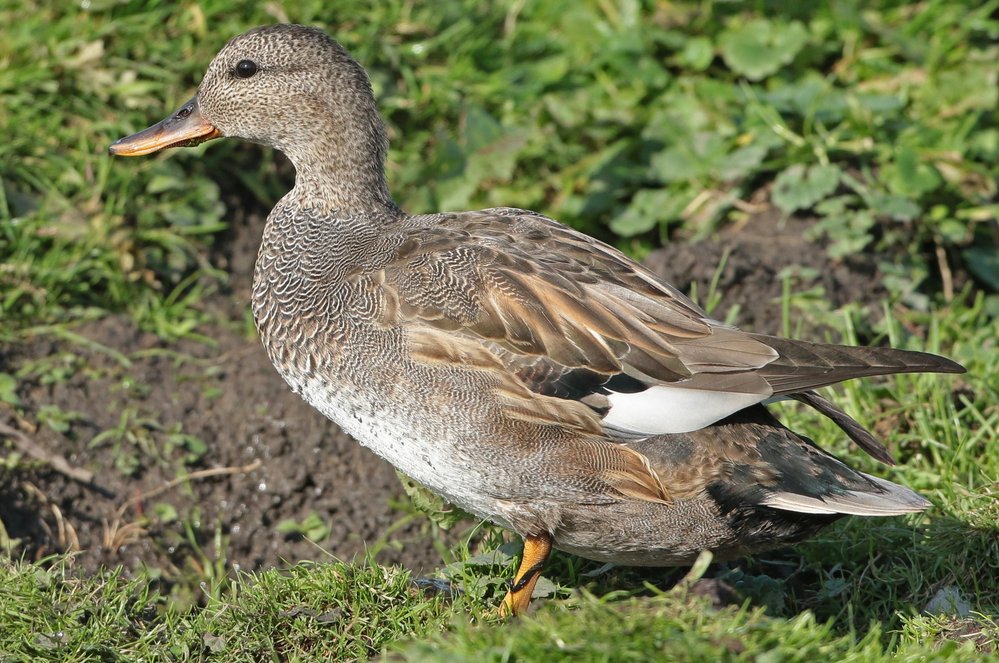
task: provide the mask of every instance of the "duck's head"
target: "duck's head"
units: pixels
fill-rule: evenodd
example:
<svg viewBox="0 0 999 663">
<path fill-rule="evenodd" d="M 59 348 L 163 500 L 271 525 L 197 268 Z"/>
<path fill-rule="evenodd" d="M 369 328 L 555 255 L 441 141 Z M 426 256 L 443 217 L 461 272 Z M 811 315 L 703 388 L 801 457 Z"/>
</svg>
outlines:
<svg viewBox="0 0 999 663">
<path fill-rule="evenodd" d="M 387 140 L 366 73 L 341 45 L 316 28 L 284 24 L 256 28 L 232 39 L 211 61 L 196 95 L 166 119 L 142 131 L 114 142 L 109 149 L 112 155 L 139 156 L 172 147 L 196 145 L 218 137 L 236 137 L 278 148 L 292 160 L 300 177 L 355 181 L 351 184 L 384 189 L 383 163 L 387 149 Z"/>
</svg>

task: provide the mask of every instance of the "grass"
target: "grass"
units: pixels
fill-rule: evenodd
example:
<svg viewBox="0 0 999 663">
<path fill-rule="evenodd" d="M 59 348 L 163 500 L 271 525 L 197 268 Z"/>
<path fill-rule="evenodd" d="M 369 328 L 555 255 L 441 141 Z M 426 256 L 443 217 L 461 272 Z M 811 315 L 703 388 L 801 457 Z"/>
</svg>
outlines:
<svg viewBox="0 0 999 663">
<path fill-rule="evenodd" d="M 0 661 L 166 660 L 211 659 L 229 661 L 294 660 L 337 660 L 364 658 L 380 653 L 388 643 L 403 637 L 442 629 L 450 611 L 440 598 L 423 598 L 404 571 L 372 565 L 336 563 L 298 566 L 224 581 L 225 591 L 219 596 L 207 595 L 205 607 L 195 612 L 183 612 L 150 590 L 148 579 L 128 579 L 115 570 L 100 577 L 78 578 L 69 571 L 67 560 L 51 560 L 51 565 L 6 565 L 0 572 L 5 590 L 0 599 L 4 627 L 0 633 Z"/>
<path fill-rule="evenodd" d="M 23 561 L 0 521 L 0 660 L 321 660 L 379 656 L 408 660 L 751 660 L 978 660 L 997 650 L 999 603 L 999 235 L 996 183 L 999 179 L 999 25 L 996 0 L 971 8 L 956 0 L 787 6 L 720 2 L 432 3 L 306 0 L 293 9 L 247 2 L 89 2 L 86 8 L 25 0 L 0 1 L 0 95 L 0 344 L 0 362 L 40 333 L 87 343 L 72 327 L 120 312 L 163 341 L 200 338 L 219 317 L 209 302 L 230 286 L 215 253 L 232 219 L 266 211 L 290 185 L 290 168 L 270 151 L 228 142 L 125 164 L 105 156 L 108 142 L 157 120 L 191 95 L 204 67 L 227 38 L 253 25 L 285 20 L 325 25 L 367 66 L 391 133 L 390 178 L 400 203 L 412 212 L 505 204 L 539 209 L 641 257 L 662 242 L 711 237 L 718 229 L 751 222 L 760 207 L 813 218 L 812 233 L 836 259 L 861 251 L 877 254 L 891 296 L 879 320 L 854 307 L 831 312 L 806 293 L 784 293 L 785 326 L 791 333 L 805 317 L 844 337 L 945 353 L 968 366 L 965 377 L 913 376 L 843 385 L 835 399 L 882 437 L 901 463 L 887 470 L 848 446 L 829 422 L 802 408 L 782 406 L 782 417 L 855 466 L 911 486 L 936 504 L 925 516 L 886 520 L 848 520 L 788 553 L 711 570 L 740 594 L 740 606 L 710 607 L 672 572 L 602 571 L 592 564 L 559 555 L 546 573 L 554 597 L 531 618 L 500 626 L 489 612 L 516 562 L 508 546 L 484 557 L 460 546 L 442 571 L 460 592 L 440 597 L 416 589 L 405 572 L 369 562 L 306 564 L 245 574 L 226 564 L 223 538 L 210 556 L 188 535 L 198 570 L 182 590 L 162 593 L 160 569 L 80 575 L 69 556 Z M 54 408 L 24 409 L 18 385 L 63 381 L 89 369 L 79 356 L 68 353 L 22 365 L 0 364 L 0 408 L 51 430 L 71 429 L 79 414 Z M 148 438 L 156 413 L 123 412 L 120 426 L 78 442 L 120 446 L 123 475 L 141 461 L 198 465 L 207 445 L 177 429 L 166 448 Z M 0 446 L 0 469 L 16 483 L 34 466 Z M 921 611 L 939 593 L 957 593 L 968 606 L 928 616 Z M 330 530 L 319 515 L 283 525 L 304 534 Z M 102 348 L 125 371 L 130 359 L 113 348 Z M 487 528 L 485 549 L 498 549 L 502 535 Z M 724 303 L 724 293 L 710 289 L 708 304 Z"/>
<path fill-rule="evenodd" d="M 999 640 L 999 625 L 985 616 L 971 619 L 907 616 L 901 630 L 885 634 L 878 622 L 844 630 L 808 611 L 786 618 L 770 617 L 764 608 L 746 605 L 714 608 L 684 581 L 668 593 L 651 587 L 638 597 L 619 590 L 598 598 L 586 591 L 558 604 L 546 606 L 531 618 L 508 625 L 461 596 L 452 601 L 425 594 L 411 583 L 407 572 L 368 564 L 306 564 L 227 579 L 218 595 L 209 595 L 199 610 L 179 611 L 149 589 L 148 579 L 126 579 L 119 571 L 85 579 L 74 576 L 63 559 L 46 566 L 19 564 L 0 567 L 4 589 L 0 603 L 5 628 L 0 633 L 0 653 L 5 661 L 116 660 L 174 661 L 179 660 L 257 661 L 351 660 L 389 653 L 394 660 L 433 661 L 532 661 L 554 656 L 576 661 L 726 660 L 806 661 L 815 659 L 868 661 L 987 660 L 983 652 Z"/>
</svg>

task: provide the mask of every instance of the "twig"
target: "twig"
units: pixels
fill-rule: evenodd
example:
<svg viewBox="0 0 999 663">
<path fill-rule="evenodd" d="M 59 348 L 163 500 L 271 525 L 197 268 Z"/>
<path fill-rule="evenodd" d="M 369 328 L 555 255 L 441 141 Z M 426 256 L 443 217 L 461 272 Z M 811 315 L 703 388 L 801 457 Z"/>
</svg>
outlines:
<svg viewBox="0 0 999 663">
<path fill-rule="evenodd" d="M 507 38 L 511 37 L 516 28 L 517 19 L 523 8 L 527 0 L 515 0 L 515 1 L 510 8 L 504 20 L 503 36 Z"/>
<path fill-rule="evenodd" d="M 18 449 L 29 456 L 46 463 L 54 470 L 66 476 L 71 479 L 90 486 L 97 487 L 93 482 L 94 473 L 82 468 L 71 466 L 64 456 L 47 450 L 34 441 L 24 433 L 4 423 L 0 423 L 0 434 L 11 438 Z"/>
<path fill-rule="evenodd" d="M 254 471 L 263 464 L 259 458 L 249 464 L 241 466 L 232 466 L 195 471 L 185 475 L 176 477 L 162 485 L 137 494 L 134 498 L 122 503 L 117 512 L 117 518 L 121 519 L 131 504 L 150 499 L 172 489 L 184 482 L 222 475 L 242 474 Z"/>
<path fill-rule="evenodd" d="M 758 214 L 763 212 L 769 207 L 765 204 L 759 204 L 737 198 L 733 198 L 730 203 L 737 209 L 748 214 Z"/>
<path fill-rule="evenodd" d="M 55 542 L 61 552 L 70 553 L 81 550 L 79 539 L 75 528 L 72 523 L 65 519 L 60 508 L 44 493 L 37 486 L 24 480 L 20 485 L 24 491 L 38 501 L 42 507 L 48 507 L 54 518 L 56 526 Z M 46 534 L 46 538 L 53 539 L 53 532 L 44 519 L 39 518 L 38 522 Z"/>
<path fill-rule="evenodd" d="M 945 301 L 950 302 L 954 296 L 954 289 L 952 272 L 950 268 L 945 249 L 939 240 L 935 240 L 935 251 L 939 269 L 940 269 L 943 292 Z"/>
</svg>

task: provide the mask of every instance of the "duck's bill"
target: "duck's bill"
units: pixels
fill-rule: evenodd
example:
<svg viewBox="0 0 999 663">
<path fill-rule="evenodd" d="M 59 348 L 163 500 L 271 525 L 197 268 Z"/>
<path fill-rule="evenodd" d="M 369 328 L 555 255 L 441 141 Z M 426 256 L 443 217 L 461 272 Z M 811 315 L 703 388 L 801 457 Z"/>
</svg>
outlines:
<svg viewBox="0 0 999 663">
<path fill-rule="evenodd" d="M 200 112 L 197 95 L 168 118 L 142 131 L 115 141 L 109 148 L 109 154 L 121 156 L 141 156 L 172 147 L 190 147 L 221 136 L 221 132 L 204 118 Z"/>
</svg>

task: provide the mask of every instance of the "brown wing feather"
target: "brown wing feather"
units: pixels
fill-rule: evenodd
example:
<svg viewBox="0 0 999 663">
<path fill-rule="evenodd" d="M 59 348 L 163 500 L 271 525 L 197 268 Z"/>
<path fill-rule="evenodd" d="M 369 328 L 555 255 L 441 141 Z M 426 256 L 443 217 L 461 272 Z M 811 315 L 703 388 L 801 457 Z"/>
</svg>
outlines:
<svg viewBox="0 0 999 663">
<path fill-rule="evenodd" d="M 397 289 L 400 314 L 446 330 L 480 336 L 525 357 L 542 357 L 563 367 L 584 368 L 608 375 L 625 373 L 651 384 L 685 381 L 701 373 L 757 372 L 777 395 L 793 394 L 857 377 L 906 372 L 962 372 L 960 365 L 935 355 L 882 348 L 863 348 L 811 343 L 748 333 L 714 322 L 688 298 L 615 249 L 533 212 L 502 208 L 423 218 L 432 227 L 420 229 L 420 242 L 406 242 L 395 263 L 386 267 L 386 286 Z"/>
<path fill-rule="evenodd" d="M 672 498 L 646 456 L 624 445 L 602 443 L 599 449 L 595 449 L 595 457 L 599 467 L 595 473 L 595 477 L 604 482 L 616 492 L 628 497 L 667 504 L 671 503 Z"/>
<path fill-rule="evenodd" d="M 698 372 L 744 371 L 759 368 L 776 357 L 775 351 L 746 334 L 714 322 L 690 300 L 617 250 L 543 217 L 526 212 L 509 210 L 487 210 L 433 217 L 434 227 L 427 242 L 405 243 L 396 260 L 384 268 L 386 286 L 394 289 L 399 301 L 398 314 L 410 321 L 487 340 L 526 358 L 542 357 L 563 367 L 582 368 L 609 376 L 623 372 L 654 384 L 681 381 Z"/>
</svg>

